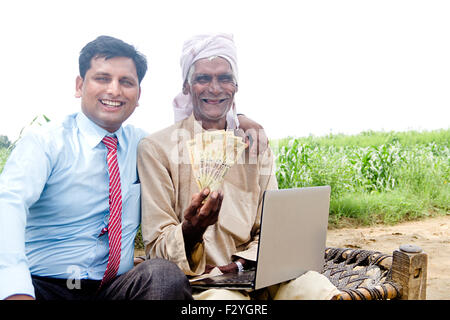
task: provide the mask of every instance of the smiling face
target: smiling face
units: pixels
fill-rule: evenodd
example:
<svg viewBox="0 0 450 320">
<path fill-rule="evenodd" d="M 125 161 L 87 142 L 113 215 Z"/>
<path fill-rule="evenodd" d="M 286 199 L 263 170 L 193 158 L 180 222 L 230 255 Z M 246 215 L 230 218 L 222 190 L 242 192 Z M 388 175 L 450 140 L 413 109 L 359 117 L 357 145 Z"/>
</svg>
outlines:
<svg viewBox="0 0 450 320">
<path fill-rule="evenodd" d="M 125 57 L 117 57 L 106 59 L 103 57 L 94 57 L 91 61 L 91 66 L 85 74 L 84 79 L 78 76 L 76 80 L 76 97 L 81 97 L 81 105 L 83 113 L 92 121 L 104 129 L 110 132 L 114 132 L 118 130 L 122 124 L 134 111 L 137 106 L 140 95 L 140 88 L 135 65 L 132 59 Z"/>
<path fill-rule="evenodd" d="M 191 84 L 185 83 L 184 89 L 184 93 L 190 93 L 193 105 L 193 112 L 196 119 L 211 128 L 211 125 L 217 129 L 221 129 L 225 128 L 226 116 L 232 105 L 234 100 L 234 96 L 237 91 L 237 87 L 231 66 L 227 60 L 221 57 L 217 57 L 212 59 L 201 59 L 195 62 L 194 67 L 194 71 L 191 78 Z"/>
</svg>

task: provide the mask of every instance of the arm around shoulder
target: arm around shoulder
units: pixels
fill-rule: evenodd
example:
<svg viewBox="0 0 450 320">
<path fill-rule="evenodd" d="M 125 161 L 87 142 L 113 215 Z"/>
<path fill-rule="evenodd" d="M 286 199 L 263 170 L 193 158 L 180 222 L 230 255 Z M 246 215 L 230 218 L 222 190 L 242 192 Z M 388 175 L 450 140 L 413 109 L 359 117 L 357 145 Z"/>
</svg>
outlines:
<svg viewBox="0 0 450 320">
<path fill-rule="evenodd" d="M 244 135 L 247 143 L 249 143 L 250 149 L 251 154 L 255 155 L 264 153 L 267 148 L 269 143 L 268 138 L 262 125 L 254 121 L 242 114 L 238 116 L 239 121 L 239 125 L 240 129 L 244 131 Z"/>
</svg>

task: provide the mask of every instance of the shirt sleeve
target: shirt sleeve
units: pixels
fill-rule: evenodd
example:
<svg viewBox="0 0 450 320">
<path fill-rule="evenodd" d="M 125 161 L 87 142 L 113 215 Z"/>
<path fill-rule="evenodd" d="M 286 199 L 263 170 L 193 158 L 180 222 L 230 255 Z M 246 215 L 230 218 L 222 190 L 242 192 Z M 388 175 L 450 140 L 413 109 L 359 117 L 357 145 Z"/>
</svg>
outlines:
<svg viewBox="0 0 450 320">
<path fill-rule="evenodd" d="M 25 250 L 25 231 L 28 208 L 38 200 L 47 180 L 50 170 L 50 160 L 42 144 L 36 136 L 31 133 L 26 135 L 21 139 L 12 152 L 0 176 L 0 296 L 1 300 L 15 294 L 25 294 L 35 297 Z"/>
<path fill-rule="evenodd" d="M 206 260 L 202 244 L 195 247 L 193 254 L 188 258 L 185 252 L 184 238 L 182 232 L 181 221 L 175 210 L 175 203 L 176 199 L 175 188 L 169 170 L 169 162 L 163 151 L 158 149 L 155 143 L 148 139 L 142 139 L 138 148 L 138 171 L 141 184 L 142 222 L 141 226 L 146 253 L 150 258 L 157 257 L 167 259 L 175 263 L 186 275 L 196 275 L 203 272 Z"/>
</svg>

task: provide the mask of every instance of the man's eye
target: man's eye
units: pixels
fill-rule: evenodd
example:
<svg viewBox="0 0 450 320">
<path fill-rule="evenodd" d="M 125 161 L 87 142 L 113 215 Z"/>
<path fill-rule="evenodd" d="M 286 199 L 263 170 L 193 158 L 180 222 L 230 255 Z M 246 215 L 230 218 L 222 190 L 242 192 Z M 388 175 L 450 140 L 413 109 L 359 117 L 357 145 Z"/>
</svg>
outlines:
<svg viewBox="0 0 450 320">
<path fill-rule="evenodd" d="M 203 84 L 211 82 L 211 78 L 210 76 L 202 75 L 203 76 L 199 76 L 195 77 L 195 82 L 201 83 Z"/>
<path fill-rule="evenodd" d="M 95 77 L 95 80 L 101 82 L 108 82 L 109 80 L 109 78 L 105 77 Z"/>
<path fill-rule="evenodd" d="M 218 81 L 224 83 L 230 83 L 234 81 L 232 76 L 230 75 L 222 75 L 218 76 Z"/>
<path fill-rule="evenodd" d="M 121 82 L 120 80 L 121 84 L 125 86 L 130 87 L 134 86 L 134 82 L 133 82 L 129 80 L 121 80 Z"/>
</svg>

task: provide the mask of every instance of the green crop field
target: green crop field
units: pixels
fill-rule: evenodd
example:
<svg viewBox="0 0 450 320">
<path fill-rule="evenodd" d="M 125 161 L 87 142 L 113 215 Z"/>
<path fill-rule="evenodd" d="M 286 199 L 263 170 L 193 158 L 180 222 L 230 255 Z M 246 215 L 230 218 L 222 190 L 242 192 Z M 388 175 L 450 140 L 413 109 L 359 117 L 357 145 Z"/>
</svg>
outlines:
<svg viewBox="0 0 450 320">
<path fill-rule="evenodd" d="M 288 138 L 270 142 L 276 156 L 278 188 L 286 188 L 325 185 L 330 185 L 332 189 L 330 208 L 330 223 L 337 224 L 343 222 L 355 224 L 392 223 L 414 219 L 435 214 L 448 214 L 450 203 L 449 171 L 450 163 L 450 130 L 439 130 L 428 132 L 366 132 L 355 136 L 338 135 L 323 137 L 313 137 L 292 139 Z"/>
</svg>

